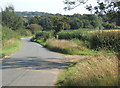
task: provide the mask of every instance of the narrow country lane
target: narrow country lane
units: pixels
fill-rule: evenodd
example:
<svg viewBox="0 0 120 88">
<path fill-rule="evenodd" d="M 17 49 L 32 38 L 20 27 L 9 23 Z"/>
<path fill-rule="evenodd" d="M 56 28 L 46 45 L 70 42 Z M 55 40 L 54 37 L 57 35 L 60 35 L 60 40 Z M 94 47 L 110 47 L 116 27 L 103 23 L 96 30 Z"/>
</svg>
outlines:
<svg viewBox="0 0 120 88">
<path fill-rule="evenodd" d="M 65 67 L 66 67 L 67 63 L 65 63 L 63 58 L 60 54 L 53 52 L 50 51 L 46 49 L 40 45 L 36 43 L 30 41 L 30 38 L 22 38 L 22 47 L 20 51 L 8 58 L 2 61 L 2 86 L 53 86 L 55 83 L 60 70 L 61 69 Z"/>
</svg>

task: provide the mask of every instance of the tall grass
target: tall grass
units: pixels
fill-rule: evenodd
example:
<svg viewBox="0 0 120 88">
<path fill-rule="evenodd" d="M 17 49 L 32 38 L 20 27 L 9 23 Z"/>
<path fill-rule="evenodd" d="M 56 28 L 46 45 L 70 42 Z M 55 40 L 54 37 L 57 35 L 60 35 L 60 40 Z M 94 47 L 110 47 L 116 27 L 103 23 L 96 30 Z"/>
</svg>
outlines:
<svg viewBox="0 0 120 88">
<path fill-rule="evenodd" d="M 70 54 L 75 55 L 73 54 L 78 55 L 96 55 L 97 53 L 97 51 L 92 50 L 88 49 L 83 45 L 79 45 L 76 43 L 72 41 L 66 40 L 60 40 L 50 39 L 46 41 L 46 45 L 48 49 L 49 48 L 51 50 L 56 51 L 61 53 Z"/>
<path fill-rule="evenodd" d="M 108 55 L 110 56 L 106 55 L 102 54 L 102 55 L 90 57 L 87 58 L 82 60 L 79 60 L 76 65 L 71 66 L 73 67 L 69 67 L 64 71 L 62 72 L 58 79 L 57 85 L 61 88 L 64 88 L 66 86 L 78 86 L 76 87 L 83 86 L 118 86 L 118 60 L 116 56 L 114 55 Z"/>
</svg>

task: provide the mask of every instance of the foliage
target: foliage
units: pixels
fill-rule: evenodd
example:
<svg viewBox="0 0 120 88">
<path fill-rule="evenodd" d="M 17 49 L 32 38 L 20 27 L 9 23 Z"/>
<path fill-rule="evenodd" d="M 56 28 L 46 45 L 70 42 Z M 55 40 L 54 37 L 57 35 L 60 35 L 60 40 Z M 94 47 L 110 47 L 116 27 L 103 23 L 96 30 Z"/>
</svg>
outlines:
<svg viewBox="0 0 120 88">
<path fill-rule="evenodd" d="M 45 41 L 41 39 L 42 40 L 39 40 L 33 37 L 31 40 L 32 42 L 36 42 L 40 44 L 45 47 L 46 47 L 46 42 Z"/>
<path fill-rule="evenodd" d="M 86 38 L 87 32 L 87 30 L 85 29 L 81 30 L 83 29 L 78 29 L 80 30 L 72 30 L 62 31 L 57 34 L 59 39 L 68 39 L 66 40 L 75 38 L 81 40 L 86 40 L 87 36 Z"/>
<path fill-rule="evenodd" d="M 43 28 L 43 30 L 52 30 L 53 28 L 53 20 L 49 17 L 42 17 L 39 22 L 38 24 L 42 26 Z"/>
<path fill-rule="evenodd" d="M 89 48 L 95 49 L 96 50 L 100 50 L 100 49 L 113 51 L 118 52 L 120 52 L 120 44 L 119 39 L 120 41 L 120 37 L 119 34 L 120 36 L 120 31 L 111 30 L 95 31 L 87 31 L 79 30 L 76 30 L 72 31 L 62 31 L 58 33 L 58 38 L 61 39 L 65 39 L 69 40 L 74 39 L 78 39 L 84 41 L 84 44 Z"/>
<path fill-rule="evenodd" d="M 64 2 L 67 6 L 63 9 L 67 10 L 71 10 L 77 7 L 78 6 L 85 4 L 87 1 L 88 0 L 75 0 L 77 1 L 69 0 L 64 0 Z"/>
<path fill-rule="evenodd" d="M 74 86 L 78 87 L 83 86 L 118 86 L 118 73 L 119 75 L 118 70 L 118 58 L 114 55 L 107 55 L 103 54 L 101 55 L 95 56 L 84 58 L 86 59 L 82 59 L 78 58 L 79 59 L 75 62 L 72 62 L 72 63 L 74 64 L 72 64 L 59 75 L 61 76 L 59 76 L 57 84 L 58 88 L 69 88 L 70 86 Z M 73 60 L 75 61 L 74 58 L 72 61 L 73 61 Z M 70 62 L 71 62 L 71 61 L 68 61 Z"/>
<path fill-rule="evenodd" d="M 83 23 L 84 22 L 79 19 L 80 18 L 75 17 L 71 17 L 71 22 L 70 23 L 71 29 L 76 29 L 83 28 L 84 23 L 83 25 Z"/>
<path fill-rule="evenodd" d="M 65 30 L 70 29 L 70 24 L 69 26 L 70 19 L 68 17 L 64 16 L 54 16 L 53 18 L 52 16 L 54 27 L 54 29 L 56 33 L 62 30 Z"/>
<path fill-rule="evenodd" d="M 5 42 L 3 41 L 8 40 L 14 38 L 18 38 L 18 36 L 16 32 L 9 28 L 5 26 L 3 26 L 2 29 L 2 41 Z"/>
<path fill-rule="evenodd" d="M 30 24 L 28 27 L 33 34 L 35 34 L 42 30 L 43 29 L 40 25 L 36 24 Z"/>
<path fill-rule="evenodd" d="M 29 23 L 27 24 L 38 24 L 42 26 L 43 28 L 43 30 L 54 30 L 55 32 L 56 33 L 62 30 L 76 29 L 83 28 L 87 28 L 91 29 L 92 28 L 97 29 L 101 29 L 102 27 L 102 20 L 100 18 L 99 19 L 97 15 L 89 14 L 91 15 L 83 14 L 85 15 L 75 14 L 73 15 L 64 15 L 52 16 L 48 16 L 38 17 L 36 16 L 29 19 L 28 20 Z"/>
<path fill-rule="evenodd" d="M 95 15 L 96 13 L 101 19 L 102 17 L 102 21 L 105 22 L 106 22 L 106 21 L 110 23 L 110 25 L 114 26 L 112 24 L 114 23 L 119 26 L 120 24 L 120 7 L 119 9 L 120 5 L 120 1 L 118 0 L 96 0 L 97 5 L 96 6 L 92 6 L 90 3 L 90 5 L 86 5 L 86 9 L 90 11 L 92 15 L 92 13 L 93 11 Z M 82 4 L 84 4 L 89 0 L 74 0 L 76 1 L 68 0 L 64 0 L 64 3 L 68 6 L 64 8 L 67 10 L 70 10 L 75 8 Z M 97 22 L 98 25 L 99 23 L 98 22 L 100 21 L 94 21 L 93 20 L 93 24 L 97 24 L 95 23 Z M 88 22 L 87 23 L 88 25 Z M 90 24 L 89 25 L 90 27 Z"/>
<path fill-rule="evenodd" d="M 14 12 L 14 8 L 12 6 L 8 6 L 8 8 L 7 6 L 3 12 L 2 10 L 2 23 L 3 25 L 8 27 L 12 29 L 13 30 L 19 29 L 20 28 L 24 28 L 24 24 L 23 26 L 24 21 L 22 17 L 18 15 Z"/>
<path fill-rule="evenodd" d="M 97 32 L 93 32 L 93 33 L 90 38 L 90 42 L 89 40 L 91 47 L 91 48 L 96 49 L 104 49 L 111 50 L 116 52 L 120 52 L 120 40 L 119 42 L 120 38 L 120 31 L 99 31 Z"/>
<path fill-rule="evenodd" d="M 2 42 L 4 46 L 4 42 L 5 42 L 11 39 L 15 39 L 13 38 L 17 39 L 24 36 L 31 36 L 32 35 L 30 31 L 26 29 L 19 29 L 15 30 L 15 31 L 5 26 L 2 26 Z"/>
<path fill-rule="evenodd" d="M 31 32 L 30 31 L 26 29 L 22 30 L 23 29 L 17 30 L 15 31 L 7 27 L 3 26 L 2 29 L 2 47 L 0 47 L 0 53 L 2 56 L 2 57 L 10 55 L 13 53 L 14 53 L 20 49 L 21 43 L 20 39 L 18 38 L 26 36 L 31 36 Z"/>
<path fill-rule="evenodd" d="M 30 17 L 28 20 L 30 25 L 31 24 L 38 24 L 40 19 L 42 19 L 40 17 L 36 16 L 34 17 Z"/>
<path fill-rule="evenodd" d="M 54 37 L 54 32 L 52 31 L 42 31 L 40 32 L 35 35 L 35 39 L 39 40 L 40 39 L 44 40 L 45 42 L 48 38 L 49 39 Z"/>
<path fill-rule="evenodd" d="M 71 29 L 75 29 L 84 28 L 92 28 L 96 29 L 97 27 L 99 30 L 102 25 L 102 21 L 97 15 L 89 14 L 82 14 L 84 15 L 77 14 L 73 14 L 75 15 L 70 16 L 71 22 L 70 23 Z"/>
<path fill-rule="evenodd" d="M 37 11 L 33 12 L 34 11 L 30 12 L 26 11 L 21 12 L 17 11 L 16 13 L 19 15 L 26 16 L 30 17 L 29 16 L 31 17 L 36 16 L 53 16 L 54 14 L 42 12 L 35 12 Z"/>
<path fill-rule="evenodd" d="M 115 29 L 116 27 L 116 25 L 112 23 L 104 22 L 103 27 L 106 29 Z"/>
<path fill-rule="evenodd" d="M 19 29 L 15 31 L 18 35 L 16 36 L 23 37 L 28 36 L 32 36 L 32 34 L 30 30 L 26 29 Z"/>
</svg>

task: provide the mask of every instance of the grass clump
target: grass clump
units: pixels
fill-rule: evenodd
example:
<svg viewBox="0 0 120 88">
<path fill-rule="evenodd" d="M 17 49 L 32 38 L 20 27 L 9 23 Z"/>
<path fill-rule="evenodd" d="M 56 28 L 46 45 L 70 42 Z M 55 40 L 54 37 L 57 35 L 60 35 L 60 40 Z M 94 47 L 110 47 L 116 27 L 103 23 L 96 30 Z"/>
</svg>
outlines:
<svg viewBox="0 0 120 88">
<path fill-rule="evenodd" d="M 77 61 L 77 64 L 71 66 L 64 70 L 58 78 L 57 86 L 61 88 L 65 88 L 67 86 L 79 86 L 77 87 L 82 86 L 118 86 L 118 60 L 116 56 L 114 55 L 100 55 L 96 56 L 88 57 L 88 58 Z"/>
</svg>

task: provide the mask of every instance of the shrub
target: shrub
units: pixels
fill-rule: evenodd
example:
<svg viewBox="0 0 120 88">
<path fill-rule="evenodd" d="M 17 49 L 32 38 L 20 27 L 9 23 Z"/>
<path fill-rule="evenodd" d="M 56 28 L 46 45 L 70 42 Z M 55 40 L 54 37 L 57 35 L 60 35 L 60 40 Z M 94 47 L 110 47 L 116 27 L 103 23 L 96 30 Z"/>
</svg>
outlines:
<svg viewBox="0 0 120 88">
<path fill-rule="evenodd" d="M 10 39 L 14 38 L 18 38 L 18 36 L 16 32 L 9 28 L 5 26 L 3 26 L 2 29 L 2 40 L 3 42 Z"/>
<path fill-rule="evenodd" d="M 116 25 L 113 23 L 109 24 L 111 23 L 104 23 L 103 25 L 105 29 L 112 29 L 116 28 Z"/>
<path fill-rule="evenodd" d="M 42 31 L 38 33 L 35 35 L 36 40 L 37 39 L 43 39 L 45 42 L 48 38 L 49 39 L 54 37 L 54 32 L 52 31 Z"/>
<path fill-rule="evenodd" d="M 30 30 L 26 29 L 19 29 L 14 32 L 17 32 L 19 36 L 31 36 L 32 34 Z"/>
<path fill-rule="evenodd" d="M 66 40 L 75 38 L 81 40 L 86 40 L 87 37 L 86 36 L 87 32 L 83 30 L 70 30 L 72 31 L 68 30 L 66 31 L 62 31 L 58 33 L 58 38 L 61 39 L 68 39 Z"/>
<path fill-rule="evenodd" d="M 120 31 L 99 31 L 94 33 L 91 35 L 89 42 L 90 42 L 90 44 L 91 48 L 95 49 L 99 49 L 104 48 L 102 49 L 112 50 L 116 52 L 120 52 L 120 40 L 119 42 L 120 38 Z"/>
<path fill-rule="evenodd" d="M 41 26 L 37 24 L 30 24 L 28 27 L 34 35 L 35 34 L 37 33 L 43 29 L 42 26 Z"/>
</svg>

